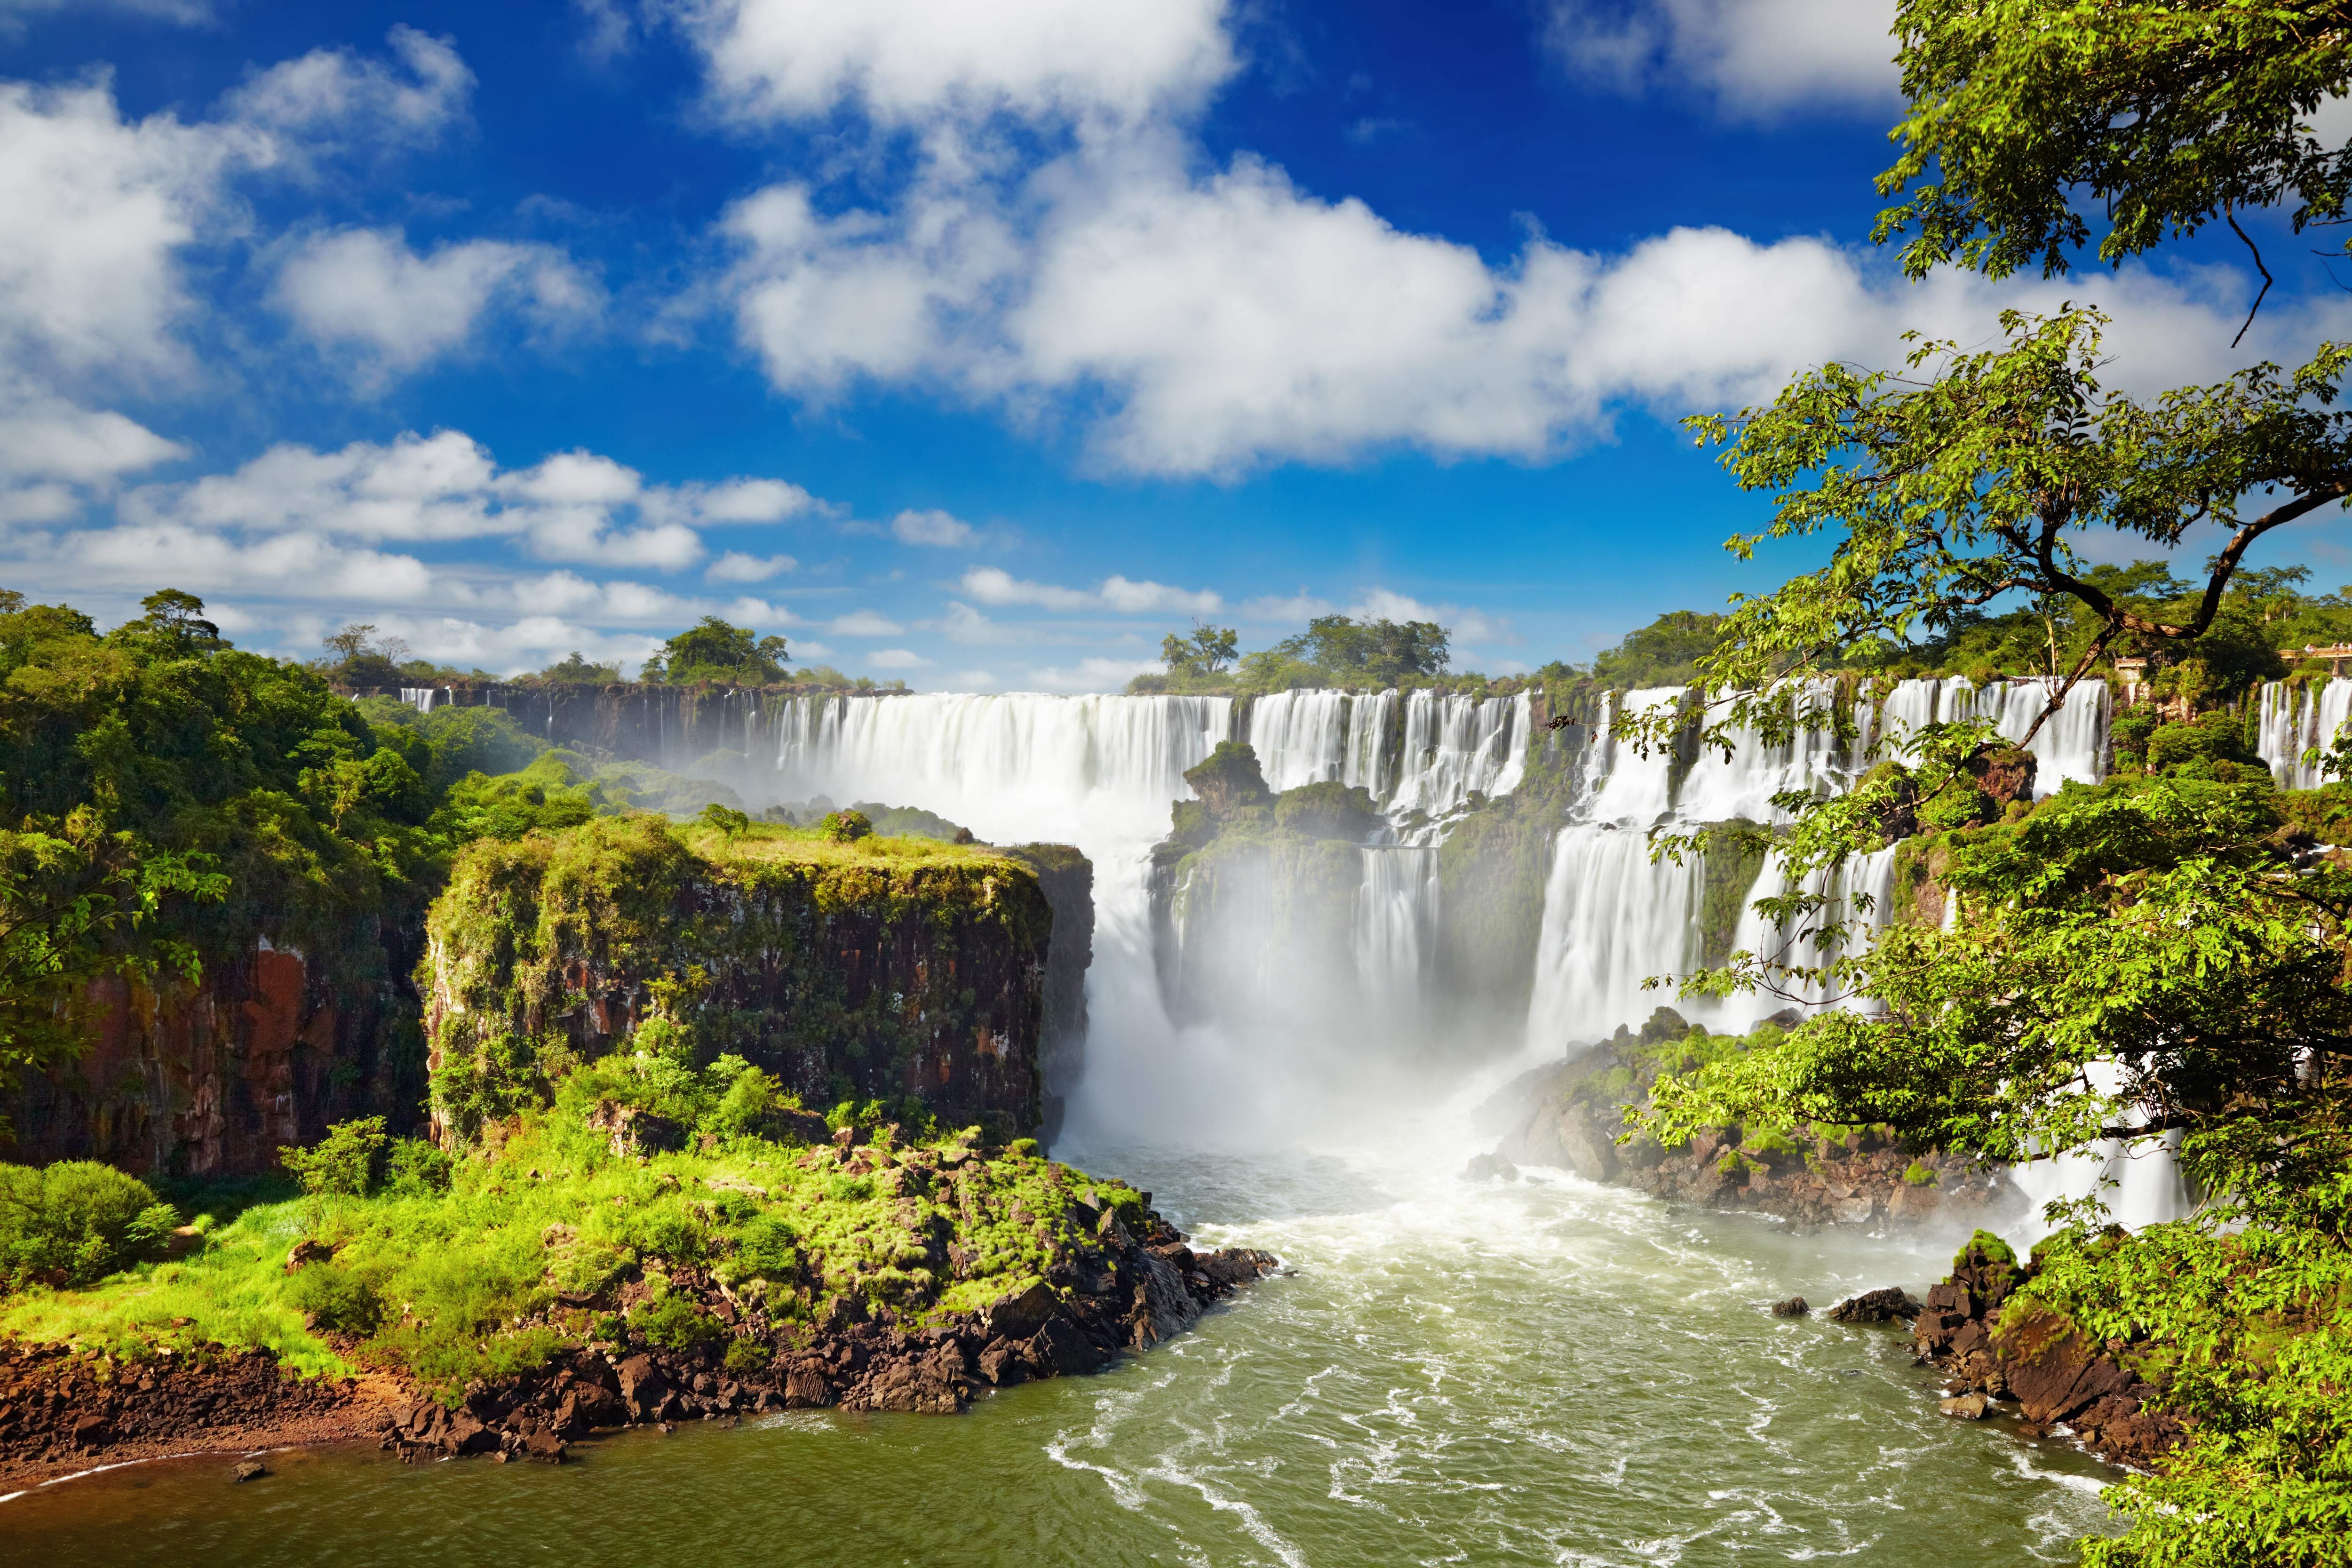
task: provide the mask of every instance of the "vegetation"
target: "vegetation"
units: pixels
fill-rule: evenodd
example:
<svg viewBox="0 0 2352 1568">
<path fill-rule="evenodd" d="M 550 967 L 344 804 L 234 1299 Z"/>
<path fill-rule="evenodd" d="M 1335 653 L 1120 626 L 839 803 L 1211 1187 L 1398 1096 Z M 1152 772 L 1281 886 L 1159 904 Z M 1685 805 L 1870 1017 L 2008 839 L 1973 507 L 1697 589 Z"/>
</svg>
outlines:
<svg viewBox="0 0 2352 1568">
<path fill-rule="evenodd" d="M 1001 1151 L 930 1123 L 919 1106 L 861 1102 L 835 1107 L 833 1121 L 858 1129 L 870 1149 L 866 1173 L 848 1173 L 761 1112 L 793 1105 L 760 1069 L 729 1058 L 698 1072 L 644 1052 L 610 1058 L 567 1079 L 553 1102 L 527 1113 L 503 1144 L 456 1160 L 366 1124 L 340 1126 L 305 1160 L 307 1195 L 275 1195 L 208 1229 L 204 1250 L 179 1262 L 110 1260 L 94 1289 L 19 1285 L 0 1305 L 0 1330 L 46 1341 L 70 1337 L 127 1361 L 218 1348 L 268 1350 L 305 1373 L 343 1374 L 371 1367 L 404 1373 L 453 1402 L 470 1381 L 530 1370 L 563 1347 L 731 1336 L 685 1282 L 707 1278 L 764 1307 L 799 1338 L 841 1318 L 886 1313 L 909 1328 L 974 1309 L 1041 1279 L 1054 1246 L 1076 1242 L 1085 1203 L 1140 1216 L 1141 1194 L 1039 1159 L 1026 1140 Z M 608 1127 L 616 1103 L 679 1117 L 689 1134 L 675 1151 L 616 1150 Z M 288 1273 L 289 1256 L 304 1241 L 320 1258 Z M 104 1168 L 59 1166 L 51 1172 L 99 1171 L 132 1189 L 140 1184 Z M 0 1194 L 15 1192 L 13 1168 L 0 1167 Z"/>
<path fill-rule="evenodd" d="M 1374 689 L 1435 683 L 1448 679 L 1450 633 L 1434 623 L 1353 618 L 1333 614 L 1311 619 L 1306 632 L 1239 658 L 1235 631 L 1197 625 L 1191 634 L 1171 634 L 1162 640 L 1165 674 L 1138 676 L 1129 686 L 1130 693 L 1203 691 L 1247 695 L 1307 687 L 1339 687 Z M 1484 687 L 1484 677 L 1461 678 Z"/>
<path fill-rule="evenodd" d="M 40 1169 L 0 1163 L 0 1295 L 41 1287 L 55 1289 L 85 1286 L 135 1263 L 162 1257 L 171 1232 L 179 1223 L 176 1211 L 142 1183 L 103 1163 L 66 1160 Z"/>
<path fill-rule="evenodd" d="M 2261 538 L 2352 496 L 2352 420 L 2335 407 L 2352 350 L 2314 342 L 2294 369 L 2256 363 L 2217 384 L 2136 398 L 2102 384 L 2110 322 L 2088 305 L 2043 315 L 2010 311 L 1992 347 L 1918 341 L 1899 373 L 1832 364 L 1803 373 L 1768 405 L 1689 422 L 1743 488 L 1773 495 L 1771 523 L 1729 546 L 1827 536 L 1829 563 L 1733 610 L 1696 667 L 1711 722 L 1784 732 L 1796 721 L 1769 688 L 1787 676 L 1931 658 L 2056 675 L 2059 690 L 2121 656 L 2148 660 L 2172 721 L 2119 727 L 2127 775 L 2095 790 L 2072 786 L 2007 823 L 1937 804 L 1972 794 L 1998 740 L 1984 724 L 1932 726 L 1916 766 L 1883 770 L 1846 798 L 1782 803 L 1796 817 L 1777 846 L 1800 872 L 1877 844 L 1900 823 L 1962 820 L 1914 858 L 1959 906 L 1953 929 L 1905 920 L 1856 953 L 1840 912 L 1800 893 L 1761 904 L 1801 934 L 1787 952 L 1740 955 L 1684 983 L 1699 993 L 1820 979 L 1879 998 L 1883 1012 L 1823 1014 L 1777 1042 L 1660 1079 L 1643 1122 L 1668 1140 L 1721 1122 L 1880 1122 L 1917 1142 L 2002 1160 L 2167 1131 L 2206 1200 L 2193 1219 L 2125 1237 L 2105 1228 L 2097 1199 L 2074 1208 L 1994 1328 L 1997 1341 L 2069 1324 L 2142 1373 L 2190 1436 L 2157 1470 L 2110 1490 L 2132 1528 L 2081 1548 L 2093 1565 L 2314 1564 L 2339 1561 L 2352 1500 L 2352 1108 L 2346 1083 L 2352 870 L 2300 826 L 2336 805 L 2284 805 L 2251 756 L 2236 706 L 2255 681 L 2289 673 L 2281 647 L 2342 637 L 2343 598 L 2305 599 L 2299 573 L 2245 566 Z M 1906 268 L 2070 270 L 2100 221 L 2097 259 L 2111 264 L 2218 221 L 2247 241 L 2237 209 L 2287 205 L 2293 227 L 2340 222 L 2352 162 L 2311 131 L 2320 103 L 2352 88 L 2352 31 L 2337 5 L 1902 0 L 1896 29 L 1907 100 L 1876 239 L 1904 242 Z M 2085 531 L 2169 550 L 2209 521 L 2226 536 L 2200 581 L 2182 585 L 2161 565 L 2092 568 L 2076 552 Z"/>
<path fill-rule="evenodd" d="M 574 649 L 564 659 L 545 668 L 528 679 L 543 683 L 562 684 L 617 684 L 622 679 L 618 665 L 591 662 Z"/>
<path fill-rule="evenodd" d="M 782 681 L 787 656 L 787 640 L 778 635 L 756 638 L 752 629 L 730 626 L 720 617 L 707 616 L 695 626 L 667 640 L 662 650 L 646 660 L 638 679 L 652 683 L 688 684 L 706 681 L 752 687 Z"/>
</svg>

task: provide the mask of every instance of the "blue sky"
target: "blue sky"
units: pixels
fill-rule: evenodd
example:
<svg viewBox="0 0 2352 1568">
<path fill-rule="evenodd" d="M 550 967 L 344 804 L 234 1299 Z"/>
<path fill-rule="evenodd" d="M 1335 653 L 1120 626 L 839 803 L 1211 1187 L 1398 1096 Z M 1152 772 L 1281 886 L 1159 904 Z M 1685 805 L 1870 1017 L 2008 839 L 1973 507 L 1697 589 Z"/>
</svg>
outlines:
<svg viewBox="0 0 2352 1568">
<path fill-rule="evenodd" d="M 0 0 L 0 581 L 117 619 L 155 585 L 200 592 L 245 645 L 302 655 L 344 621 L 374 621 L 427 657 L 506 672 L 575 649 L 626 661 L 709 611 L 788 636 L 797 658 L 935 689 L 1113 689 L 1196 616 L 1263 645 L 1326 609 L 1440 616 L 1456 629 L 1457 664 L 1497 673 L 1590 654 L 1665 608 L 1714 606 L 1811 563 L 1787 552 L 1739 569 L 1719 545 L 1763 515 L 1674 430 L 1676 414 L 1739 405 L 1824 357 L 1885 363 L 1906 326 L 1981 341 L 1999 305 L 2094 298 L 2116 313 L 2126 384 L 2172 385 L 2352 329 L 2352 300 L 2273 226 L 2258 229 L 2283 279 L 2241 356 L 2227 346 L 2250 296 L 2242 254 L 2211 242 L 2119 275 L 1906 285 L 1865 243 L 1895 106 L 1885 0 L 1475 0 L 1445 5 L 1258 0 L 548 0 L 542 4 L 268 5 L 257 0 Z M 2337 583 L 2352 562 L 2315 525 L 2272 552 Z"/>
</svg>

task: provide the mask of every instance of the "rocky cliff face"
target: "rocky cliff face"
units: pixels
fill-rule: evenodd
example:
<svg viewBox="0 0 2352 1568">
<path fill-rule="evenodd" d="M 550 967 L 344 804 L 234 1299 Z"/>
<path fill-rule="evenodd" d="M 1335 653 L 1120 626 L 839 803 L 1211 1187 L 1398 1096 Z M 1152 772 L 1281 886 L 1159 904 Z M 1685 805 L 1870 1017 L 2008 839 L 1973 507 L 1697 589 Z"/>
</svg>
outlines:
<svg viewBox="0 0 2352 1568">
<path fill-rule="evenodd" d="M 1088 1021 L 1085 980 L 1092 959 L 1094 873 L 1091 863 L 1073 846 L 1039 844 L 1016 847 L 1006 852 L 1034 868 L 1052 913 L 1052 931 L 1045 962 L 1038 1063 L 1041 1081 L 1043 1113 L 1042 1137 L 1049 1143 L 1060 1131 L 1065 1103 L 1083 1071 Z"/>
<path fill-rule="evenodd" d="M 2063 1423 L 2091 1451 L 2115 1461 L 2147 1466 L 2183 1440 L 2179 1423 L 2158 1406 L 2161 1390 L 2126 1364 L 2148 1347 L 2088 1339 L 2066 1318 L 2018 1289 L 2033 1277 L 2032 1263 L 2021 1264 L 2007 1246 L 1980 1232 L 1957 1257 L 1952 1275 L 1930 1290 L 1912 1326 L 1919 1359 L 1941 1368 L 1950 1379 L 1946 1413 L 1977 1417 L 2011 1404 L 2026 1429 L 2038 1436 Z"/>
<path fill-rule="evenodd" d="M 805 839 L 689 837 L 655 817 L 599 820 L 565 834 L 469 847 L 428 920 L 425 1012 L 438 1127 L 468 1137 L 541 1092 L 571 1065 L 624 1046 L 688 1061 L 733 1053 L 775 1074 L 808 1105 L 913 1095 L 941 1118 L 1030 1133 L 1043 1121 L 1040 1072 L 1054 910 L 1033 865 L 991 850 L 881 838 L 814 848 Z"/>
<path fill-rule="evenodd" d="M 371 1111 L 398 1112 L 421 1101 L 425 1084 L 415 999 L 395 978 L 414 959 L 401 952 L 404 933 L 387 928 L 370 978 L 354 978 L 346 966 L 262 942 L 250 952 L 208 963 L 200 983 L 152 988 L 112 977 L 92 985 L 85 997 L 89 1044 L 78 1060 L 46 1073 L 25 1071 L 5 1099 L 9 1141 L 0 1143 L 0 1159 L 36 1164 L 71 1158 L 101 1160 L 142 1174 L 235 1175 L 273 1168 L 279 1145 L 313 1142 L 333 1121 Z M 362 949 L 375 944 L 375 932 L 356 937 Z"/>
</svg>

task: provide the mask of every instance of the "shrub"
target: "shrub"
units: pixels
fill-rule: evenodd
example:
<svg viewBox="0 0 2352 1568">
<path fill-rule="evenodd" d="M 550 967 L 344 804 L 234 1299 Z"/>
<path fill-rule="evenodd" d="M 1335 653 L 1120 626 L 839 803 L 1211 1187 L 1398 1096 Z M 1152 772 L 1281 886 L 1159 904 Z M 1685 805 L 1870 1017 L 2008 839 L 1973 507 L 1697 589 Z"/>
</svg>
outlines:
<svg viewBox="0 0 2352 1568">
<path fill-rule="evenodd" d="M 1906 1184 L 1916 1187 L 1934 1185 L 1937 1181 L 1936 1173 L 1922 1163 L 1914 1160 L 1904 1172 L 1902 1179 Z"/>
<path fill-rule="evenodd" d="M 873 835 L 872 821 L 863 813 L 853 809 L 827 814 L 820 822 L 820 829 L 830 841 L 842 844 L 852 843 Z"/>
<path fill-rule="evenodd" d="M 675 1352 L 686 1352 L 723 1336 L 724 1329 L 715 1320 L 695 1309 L 684 1297 L 670 1295 L 639 1310 L 632 1316 L 634 1325 L 652 1345 Z"/>
<path fill-rule="evenodd" d="M 67 1288 L 85 1285 L 141 1261 L 159 1258 L 179 1215 L 143 1183 L 102 1163 L 71 1161 L 40 1168 L 0 1164 L 0 1291 L 15 1291 L 37 1283 Z"/>
<path fill-rule="evenodd" d="M 798 1272 L 800 1262 L 795 1228 L 782 1215 L 769 1211 L 751 1219 L 738 1239 L 736 1256 L 739 1272 L 748 1278 L 762 1278 L 774 1281 L 791 1281 Z"/>
<path fill-rule="evenodd" d="M 393 1142 L 386 1163 L 384 1191 L 399 1196 L 425 1197 L 448 1191 L 456 1164 L 452 1154 L 420 1139 L 402 1139 Z"/>
<path fill-rule="evenodd" d="M 305 1192 L 317 1195 L 366 1196 L 380 1182 L 388 1141 L 383 1117 L 359 1118 L 332 1126 L 324 1139 L 309 1150 L 286 1145 L 279 1149 L 281 1163 Z"/>
<path fill-rule="evenodd" d="M 313 1264 L 295 1274 L 286 1288 L 284 1298 L 289 1306 L 306 1314 L 311 1325 L 327 1331 L 358 1335 L 372 1334 L 383 1320 L 383 1304 L 375 1288 L 359 1276 L 333 1263 Z"/>
<path fill-rule="evenodd" d="M 753 1339 L 736 1339 L 730 1343 L 723 1359 L 724 1368 L 731 1373 L 740 1374 L 764 1367 L 772 1358 L 772 1351 L 762 1342 Z"/>
</svg>

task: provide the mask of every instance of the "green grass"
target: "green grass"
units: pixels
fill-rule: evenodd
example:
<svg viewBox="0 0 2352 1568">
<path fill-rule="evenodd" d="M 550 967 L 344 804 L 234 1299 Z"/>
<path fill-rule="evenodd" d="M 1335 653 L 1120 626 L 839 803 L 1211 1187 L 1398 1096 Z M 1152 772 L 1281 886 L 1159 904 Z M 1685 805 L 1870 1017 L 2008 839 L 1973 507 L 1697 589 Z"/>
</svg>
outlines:
<svg viewBox="0 0 2352 1568">
<path fill-rule="evenodd" d="M 1080 1244 L 1079 1196 L 1140 1216 L 1140 1194 L 1035 1157 L 1033 1146 L 964 1159 L 960 1181 L 941 1168 L 941 1155 L 966 1148 L 962 1136 L 872 1145 L 879 1169 L 854 1175 L 836 1169 L 832 1151 L 740 1136 L 705 1152 L 618 1156 L 586 1123 L 579 1096 L 565 1096 L 499 1146 L 458 1162 L 446 1192 L 306 1196 L 247 1204 L 192 1258 L 138 1267 L 83 1290 L 35 1290 L 0 1303 L 0 1330 L 36 1341 L 71 1341 L 125 1358 L 263 1348 L 305 1373 L 346 1375 L 368 1366 L 403 1373 L 447 1396 L 470 1381 L 529 1369 L 560 1349 L 613 1337 L 624 1282 L 638 1282 L 628 1321 L 659 1342 L 728 1330 L 702 1315 L 697 1292 L 669 1289 L 680 1274 L 708 1275 L 803 1335 L 846 1298 L 915 1325 L 980 1307 L 1041 1277 L 1055 1254 Z M 286 1273 L 289 1249 L 307 1237 L 333 1248 L 333 1260 Z M 950 1243 L 966 1258 L 960 1270 L 945 1267 Z"/>
</svg>

